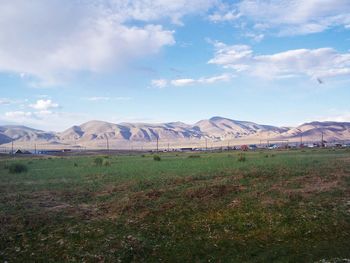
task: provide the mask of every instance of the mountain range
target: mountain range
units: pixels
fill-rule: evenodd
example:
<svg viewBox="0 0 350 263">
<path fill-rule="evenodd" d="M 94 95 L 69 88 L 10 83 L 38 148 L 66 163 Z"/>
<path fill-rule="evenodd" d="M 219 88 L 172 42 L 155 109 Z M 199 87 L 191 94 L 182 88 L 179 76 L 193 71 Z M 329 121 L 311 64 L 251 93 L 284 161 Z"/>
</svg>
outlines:
<svg viewBox="0 0 350 263">
<path fill-rule="evenodd" d="M 224 142 L 231 142 L 232 144 L 249 143 L 255 143 L 260 141 L 275 140 L 280 140 L 299 141 L 301 137 L 305 141 L 320 141 L 323 133 L 323 139 L 329 141 L 346 140 L 350 140 L 350 122 L 312 122 L 303 124 L 297 127 L 279 127 L 268 125 L 257 124 L 253 122 L 243 121 L 239 121 L 221 117 L 214 117 L 209 119 L 203 120 L 191 125 L 180 122 L 174 122 L 154 124 L 148 123 L 121 123 L 117 124 L 100 121 L 91 121 L 78 126 L 74 126 L 62 132 L 48 132 L 30 128 L 23 126 L 11 126 L 13 125 L 0 126 L 0 144 L 7 146 L 13 141 L 18 146 L 26 146 L 35 144 L 46 145 L 52 147 L 92 147 L 94 148 L 105 147 L 107 142 L 112 147 L 119 147 L 121 148 L 130 147 L 130 143 L 136 146 L 145 145 L 154 145 L 158 138 L 159 142 L 174 145 L 182 145 L 199 144 L 203 145 L 204 141 L 216 144 Z"/>
</svg>

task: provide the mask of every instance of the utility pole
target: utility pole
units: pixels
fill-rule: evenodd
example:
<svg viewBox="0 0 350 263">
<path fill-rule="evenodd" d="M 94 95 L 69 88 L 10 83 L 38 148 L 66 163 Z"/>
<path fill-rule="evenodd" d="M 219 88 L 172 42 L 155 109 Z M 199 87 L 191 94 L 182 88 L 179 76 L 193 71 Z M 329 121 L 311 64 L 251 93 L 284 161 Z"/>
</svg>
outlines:
<svg viewBox="0 0 350 263">
<path fill-rule="evenodd" d="M 325 147 L 324 146 L 324 141 L 323 136 L 324 134 L 322 130 L 321 135 L 321 148 Z"/>
<path fill-rule="evenodd" d="M 168 141 L 168 153 L 170 150 L 170 146 Z"/>
<path fill-rule="evenodd" d="M 12 139 L 11 148 L 11 153 L 13 156 L 14 152 L 14 143 Z"/>
<path fill-rule="evenodd" d="M 37 153 L 37 149 L 36 144 L 34 145 L 35 151 L 35 156 Z"/>
<path fill-rule="evenodd" d="M 206 146 L 206 152 L 208 150 L 207 139 L 206 137 L 205 140 L 205 146 L 206 144 L 205 148 Z"/>
<path fill-rule="evenodd" d="M 156 151 L 159 152 L 159 139 L 158 135 L 156 136 L 157 142 L 157 147 Z"/>
<path fill-rule="evenodd" d="M 302 138 L 302 134 L 301 133 L 300 140 L 300 147 L 302 147 L 303 142 Z"/>
<path fill-rule="evenodd" d="M 230 149 L 230 141 L 228 141 L 227 151 L 231 150 Z"/>
<path fill-rule="evenodd" d="M 109 154 L 109 141 L 108 137 L 106 137 L 106 141 L 107 151 Z"/>
</svg>

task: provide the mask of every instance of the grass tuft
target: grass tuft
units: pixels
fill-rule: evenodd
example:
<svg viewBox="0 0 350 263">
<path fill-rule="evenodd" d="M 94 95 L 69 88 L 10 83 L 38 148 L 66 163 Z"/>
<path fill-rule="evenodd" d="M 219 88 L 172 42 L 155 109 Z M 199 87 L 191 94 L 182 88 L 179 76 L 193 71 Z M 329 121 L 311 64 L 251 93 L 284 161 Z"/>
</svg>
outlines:
<svg viewBox="0 0 350 263">
<path fill-rule="evenodd" d="M 104 160 L 103 162 L 103 166 L 111 166 L 111 162 L 107 160 Z"/>
<path fill-rule="evenodd" d="M 245 162 L 246 161 L 246 157 L 244 153 L 239 153 L 238 156 L 238 161 L 241 162 Z"/>
<path fill-rule="evenodd" d="M 103 160 L 104 162 L 103 158 L 99 157 L 96 157 L 94 160 L 94 165 L 97 166 L 102 166 L 103 164 Z"/>
<path fill-rule="evenodd" d="M 10 173 L 13 174 L 23 173 L 28 171 L 28 169 L 26 165 L 18 163 L 12 163 L 14 164 L 10 164 L 8 167 Z"/>
<path fill-rule="evenodd" d="M 161 157 L 158 155 L 154 155 L 153 158 L 154 161 L 161 161 Z"/>
<path fill-rule="evenodd" d="M 188 158 L 200 158 L 202 156 L 198 155 L 189 155 Z"/>
</svg>

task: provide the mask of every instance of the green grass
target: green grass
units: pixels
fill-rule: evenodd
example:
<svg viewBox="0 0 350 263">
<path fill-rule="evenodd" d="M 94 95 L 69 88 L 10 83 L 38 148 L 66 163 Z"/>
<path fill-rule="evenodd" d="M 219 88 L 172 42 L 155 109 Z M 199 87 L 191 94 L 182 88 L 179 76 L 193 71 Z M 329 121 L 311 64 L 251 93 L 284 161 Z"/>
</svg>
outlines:
<svg viewBox="0 0 350 263">
<path fill-rule="evenodd" d="M 343 150 L 331 151 L 319 150 L 260 152 L 244 153 L 245 161 L 238 161 L 241 155 L 237 152 L 228 153 L 199 153 L 194 159 L 191 154 L 160 154 L 161 162 L 155 162 L 151 154 L 127 156 L 103 156 L 38 159 L 0 160 L 0 262 L 82 262 L 212 262 L 315 262 L 323 259 L 350 258 L 350 152 Z M 11 174 L 6 168 L 13 163 L 23 163 L 28 169 L 27 173 Z M 109 165 L 96 165 L 95 159 L 100 158 Z"/>
</svg>

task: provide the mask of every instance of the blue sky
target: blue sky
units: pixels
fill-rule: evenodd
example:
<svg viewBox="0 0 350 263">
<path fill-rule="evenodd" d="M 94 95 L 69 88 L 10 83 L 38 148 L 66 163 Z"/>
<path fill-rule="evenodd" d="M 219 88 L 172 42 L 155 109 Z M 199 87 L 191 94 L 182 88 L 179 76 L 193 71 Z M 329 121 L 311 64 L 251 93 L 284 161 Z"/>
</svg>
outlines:
<svg viewBox="0 0 350 263">
<path fill-rule="evenodd" d="M 180 121 L 191 123 L 214 116 L 222 116 L 235 119 L 282 126 L 292 126 L 314 120 L 350 121 L 350 2 L 346 0 L 243 0 L 239 1 L 201 0 L 186 1 L 182 0 L 36 0 L 30 3 L 24 0 L 0 1 L 0 124 L 20 124 L 47 130 L 61 131 L 71 126 L 95 119 L 113 122 L 155 122 Z"/>
</svg>

